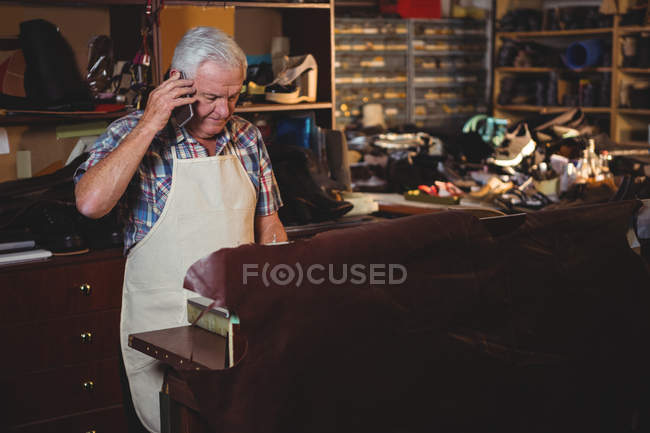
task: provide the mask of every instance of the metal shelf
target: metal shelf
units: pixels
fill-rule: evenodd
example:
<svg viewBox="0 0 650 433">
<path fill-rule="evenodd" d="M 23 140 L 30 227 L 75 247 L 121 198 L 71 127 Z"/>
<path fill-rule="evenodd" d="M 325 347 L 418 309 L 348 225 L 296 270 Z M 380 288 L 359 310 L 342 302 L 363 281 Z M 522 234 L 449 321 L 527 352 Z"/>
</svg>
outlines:
<svg viewBox="0 0 650 433">
<path fill-rule="evenodd" d="M 450 34 L 448 35 L 418 35 L 414 36 L 414 39 L 419 40 L 447 40 L 452 39 L 457 40 L 461 39 L 462 40 L 466 39 L 477 40 L 484 40 L 488 37 L 484 34 L 469 34 L 465 35 L 461 34 Z"/>
<path fill-rule="evenodd" d="M 485 26 L 487 20 L 479 20 L 467 18 L 442 18 L 430 19 L 416 18 L 411 20 L 413 23 L 426 24 L 462 24 L 480 26 Z"/>
<path fill-rule="evenodd" d="M 469 85 L 477 87 L 483 87 L 485 83 L 471 82 L 460 82 L 440 83 L 420 82 L 416 82 L 412 84 L 416 88 L 433 88 L 431 89 L 440 88 L 447 88 L 452 87 L 467 86 Z"/>
<path fill-rule="evenodd" d="M 456 103 L 466 101 L 475 101 L 481 98 L 478 96 L 474 96 L 470 97 L 448 98 L 430 99 L 422 98 L 418 98 L 414 100 L 415 104 L 428 104 L 451 103 Z"/>
<path fill-rule="evenodd" d="M 434 51 L 414 50 L 413 56 L 428 56 L 432 57 L 439 56 L 437 57 L 444 56 L 484 56 L 486 53 L 482 51 Z"/>
<path fill-rule="evenodd" d="M 428 76 L 436 74 L 482 74 L 488 72 L 483 68 L 450 68 L 434 69 L 418 68 L 416 65 L 415 71 L 422 74 L 421 76 Z"/>
</svg>

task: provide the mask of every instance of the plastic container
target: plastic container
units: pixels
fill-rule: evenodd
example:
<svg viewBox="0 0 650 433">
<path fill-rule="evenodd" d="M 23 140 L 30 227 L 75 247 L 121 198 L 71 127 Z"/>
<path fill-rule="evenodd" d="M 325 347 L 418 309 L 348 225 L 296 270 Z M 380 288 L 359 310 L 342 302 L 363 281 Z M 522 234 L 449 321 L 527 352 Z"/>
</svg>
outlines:
<svg viewBox="0 0 650 433">
<path fill-rule="evenodd" d="M 581 69 L 597 66 L 603 56 L 603 41 L 599 39 L 592 39 L 588 40 L 580 41 L 570 44 L 566 50 L 565 61 L 566 65 L 571 69 Z"/>
</svg>

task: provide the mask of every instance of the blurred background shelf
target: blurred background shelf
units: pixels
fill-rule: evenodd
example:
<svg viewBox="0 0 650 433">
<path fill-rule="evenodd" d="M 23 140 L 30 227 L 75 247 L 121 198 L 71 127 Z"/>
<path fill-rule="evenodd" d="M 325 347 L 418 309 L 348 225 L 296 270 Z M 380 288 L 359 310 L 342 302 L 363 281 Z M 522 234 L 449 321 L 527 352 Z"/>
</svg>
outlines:
<svg viewBox="0 0 650 433">
<path fill-rule="evenodd" d="M 650 69 L 640 68 L 619 68 L 619 71 L 624 73 L 631 74 L 650 74 Z"/>
<path fill-rule="evenodd" d="M 626 108 L 618 108 L 618 113 L 623 114 L 637 115 L 646 116 L 650 116 L 650 109 L 646 109 Z"/>
<path fill-rule="evenodd" d="M 617 31 L 621 34 L 635 33 L 642 32 L 650 32 L 650 26 L 620 26 Z"/>
<path fill-rule="evenodd" d="M 243 106 L 239 106 L 235 108 L 235 113 L 258 112 L 290 111 L 299 110 L 331 109 L 333 105 L 331 102 L 318 102 L 316 103 L 283 104 L 255 104 Z"/>
<path fill-rule="evenodd" d="M 496 35 L 499 38 L 522 38 L 545 37 L 554 37 L 579 36 L 605 34 L 612 33 L 614 29 L 612 28 L 595 28 L 593 29 L 585 29 L 563 30 L 549 30 L 539 31 L 517 32 L 497 32 Z"/>
<path fill-rule="evenodd" d="M 560 106 L 550 107 L 546 106 L 524 105 L 496 105 L 497 110 L 510 111 L 537 112 L 542 113 L 558 113 L 567 111 L 575 107 Z M 583 112 L 588 113 L 609 113 L 612 111 L 611 107 L 580 107 Z"/>
<path fill-rule="evenodd" d="M 574 70 L 567 68 L 539 67 L 497 67 L 495 71 L 502 72 L 525 73 L 544 73 L 557 72 L 578 73 L 601 72 L 612 72 L 612 67 L 602 67 L 590 68 L 578 70 Z"/>
</svg>

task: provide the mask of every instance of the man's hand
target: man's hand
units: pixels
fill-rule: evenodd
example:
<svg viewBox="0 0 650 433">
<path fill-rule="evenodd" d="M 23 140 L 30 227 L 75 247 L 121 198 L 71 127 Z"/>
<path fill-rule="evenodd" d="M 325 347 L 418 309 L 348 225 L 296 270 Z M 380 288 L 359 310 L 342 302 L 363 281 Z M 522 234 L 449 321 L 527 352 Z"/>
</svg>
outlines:
<svg viewBox="0 0 650 433">
<path fill-rule="evenodd" d="M 264 216 L 256 216 L 254 224 L 255 238 L 256 243 L 263 244 L 269 244 L 279 242 L 284 242 L 288 240 L 285 230 L 281 221 L 280 220 L 277 212 Z"/>
<path fill-rule="evenodd" d="M 179 72 L 175 71 L 170 78 L 164 82 L 151 93 L 145 110 L 137 125 L 108 156 L 86 172 L 75 187 L 76 204 L 79 211 L 84 215 L 91 218 L 99 218 L 107 214 L 119 201 L 156 134 L 165 127 L 175 107 L 194 102 L 196 97 L 182 97 L 195 91 L 192 80 L 181 80 Z"/>
<path fill-rule="evenodd" d="M 194 80 L 180 79 L 180 73 L 177 71 L 173 71 L 169 79 L 165 81 L 150 93 L 146 108 L 140 121 L 140 124 L 156 132 L 162 130 L 168 122 L 174 108 L 187 104 L 193 103 L 197 100 L 196 95 L 196 90 L 193 86 Z M 192 94 L 192 96 L 186 97 L 184 96 Z"/>
</svg>

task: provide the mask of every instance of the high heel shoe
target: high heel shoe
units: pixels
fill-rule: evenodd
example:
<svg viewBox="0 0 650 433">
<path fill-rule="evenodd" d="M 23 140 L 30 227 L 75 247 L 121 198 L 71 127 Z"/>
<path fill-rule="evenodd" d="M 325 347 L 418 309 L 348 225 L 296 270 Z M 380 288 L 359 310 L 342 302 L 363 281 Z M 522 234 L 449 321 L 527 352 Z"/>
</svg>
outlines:
<svg viewBox="0 0 650 433">
<path fill-rule="evenodd" d="M 302 102 L 315 102 L 316 100 L 318 67 L 316 61 L 311 54 L 301 56 L 289 57 L 285 67 L 271 84 L 266 87 L 265 94 L 266 100 L 284 104 L 292 104 Z"/>
</svg>

